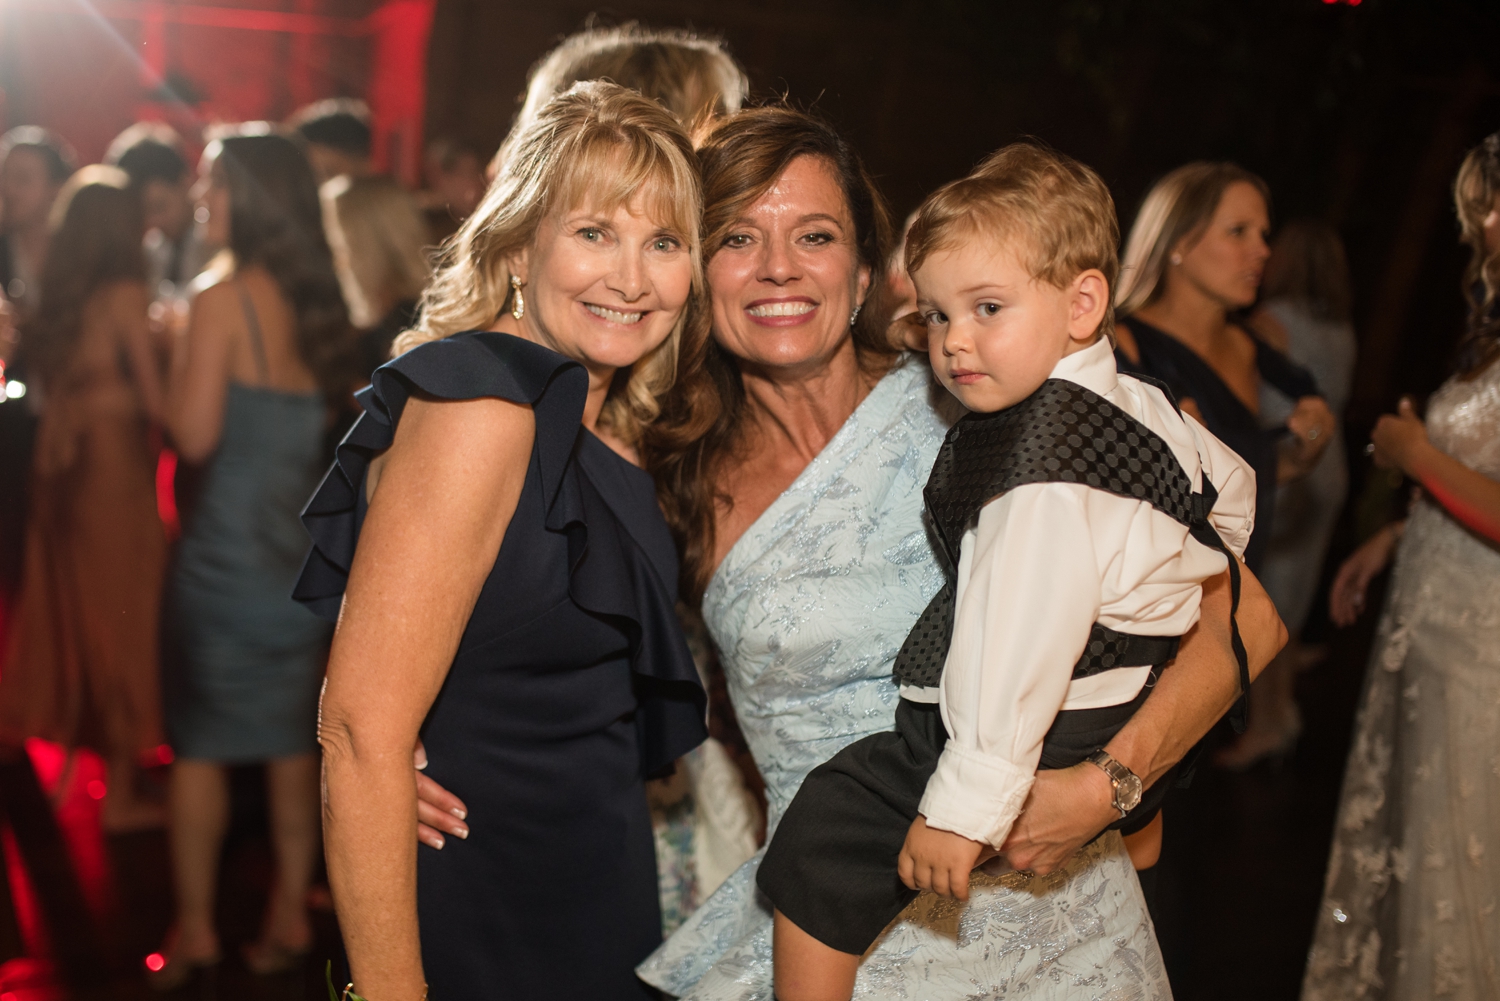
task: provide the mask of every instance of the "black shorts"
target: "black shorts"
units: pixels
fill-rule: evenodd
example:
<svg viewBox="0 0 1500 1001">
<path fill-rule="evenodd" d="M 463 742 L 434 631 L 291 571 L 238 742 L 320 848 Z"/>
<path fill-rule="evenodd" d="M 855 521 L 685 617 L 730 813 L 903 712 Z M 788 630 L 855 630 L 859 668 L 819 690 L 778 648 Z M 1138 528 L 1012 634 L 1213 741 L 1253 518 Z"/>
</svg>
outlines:
<svg viewBox="0 0 1500 1001">
<path fill-rule="evenodd" d="M 896 730 L 872 735 L 851 744 L 808 775 L 778 826 L 757 874 L 757 884 L 779 911 L 806 932 L 837 951 L 862 955 L 891 921 L 918 895 L 902 883 L 897 872 L 898 855 L 948 736 L 937 705 L 901 699 L 895 713 Z M 1039 767 L 1047 769 L 1071 767 L 1106 745 L 1146 700 L 1151 688 L 1150 682 L 1132 702 L 1104 708 L 1060 712 L 1046 735 Z M 1146 791 L 1139 807 L 1110 827 L 1130 834 L 1153 820 L 1172 781 L 1168 775 Z"/>
</svg>

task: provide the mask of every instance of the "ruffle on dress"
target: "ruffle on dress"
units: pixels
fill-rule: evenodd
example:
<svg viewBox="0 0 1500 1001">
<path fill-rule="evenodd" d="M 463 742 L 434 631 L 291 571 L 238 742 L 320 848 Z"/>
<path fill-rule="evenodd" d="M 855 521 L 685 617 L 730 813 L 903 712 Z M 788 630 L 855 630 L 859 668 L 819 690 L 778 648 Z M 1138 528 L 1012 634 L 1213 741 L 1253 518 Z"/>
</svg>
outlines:
<svg viewBox="0 0 1500 1001">
<path fill-rule="evenodd" d="M 588 373 L 579 363 L 517 336 L 491 332 L 465 332 L 423 344 L 380 367 L 356 397 L 365 411 L 338 447 L 334 464 L 301 515 L 313 544 L 292 596 L 325 619 L 337 621 L 366 508 L 364 481 L 371 461 L 390 446 L 406 403 L 416 391 L 445 401 L 493 397 L 533 407 L 536 420 L 535 454 L 543 492 L 546 531 L 564 534 L 568 539 L 570 597 L 581 609 L 620 621 L 629 637 L 639 710 L 636 714 L 643 775 L 657 775 L 706 738 L 706 694 L 676 618 L 677 568 L 670 535 L 650 492 L 613 479 L 643 472 L 599 453 L 608 449 L 580 424 L 588 389 Z M 614 520 L 622 531 L 589 531 Z"/>
</svg>

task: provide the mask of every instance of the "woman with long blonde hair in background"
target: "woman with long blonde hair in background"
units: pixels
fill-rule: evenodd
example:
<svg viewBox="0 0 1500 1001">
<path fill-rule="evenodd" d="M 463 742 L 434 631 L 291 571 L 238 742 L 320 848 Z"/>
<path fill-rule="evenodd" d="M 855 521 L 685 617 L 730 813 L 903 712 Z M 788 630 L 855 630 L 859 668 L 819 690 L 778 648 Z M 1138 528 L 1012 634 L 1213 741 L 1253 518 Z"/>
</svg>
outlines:
<svg viewBox="0 0 1500 1001">
<path fill-rule="evenodd" d="M 415 198 L 395 180 L 385 177 L 354 178 L 344 174 L 325 183 L 320 190 L 324 227 L 333 255 L 335 269 L 354 325 L 360 332 L 358 367 L 355 373 L 359 387 L 365 385 L 371 372 L 389 358 L 393 339 L 416 322 L 417 303 L 431 275 L 426 224 Z"/>
<path fill-rule="evenodd" d="M 1118 358 L 1124 370 L 1164 381 L 1185 408 L 1254 467 L 1258 481 L 1256 527 L 1244 561 L 1256 571 L 1269 536 L 1276 483 L 1304 474 L 1326 447 L 1334 422 L 1311 377 L 1253 335 L 1240 314 L 1255 303 L 1269 251 L 1269 190 L 1259 177 L 1233 164 L 1200 162 L 1177 168 L 1155 184 L 1144 200 L 1126 242 L 1116 297 Z M 1283 429 L 1291 434 L 1285 449 L 1279 449 L 1277 433 L 1263 431 L 1258 420 L 1261 380 L 1270 382 L 1297 402 Z"/>
<path fill-rule="evenodd" d="M 678 561 L 649 476 L 638 467 L 637 444 L 675 378 L 679 349 L 707 331 L 689 305 L 701 292 L 700 185 L 689 137 L 661 106 L 612 83 L 572 87 L 508 142 L 499 174 L 477 211 L 447 246 L 415 328 L 397 340 L 398 357 L 376 372 L 365 408 L 304 518 L 316 546 L 297 589 L 298 598 L 337 623 L 321 712 L 327 863 L 356 991 L 373 999 L 436 997 L 648 998 L 632 969 L 660 941 L 657 877 L 644 781 L 704 739 L 704 691 L 675 619 Z M 480 830 L 418 848 L 413 753 L 420 735 L 430 775 L 461 797 Z"/>
</svg>

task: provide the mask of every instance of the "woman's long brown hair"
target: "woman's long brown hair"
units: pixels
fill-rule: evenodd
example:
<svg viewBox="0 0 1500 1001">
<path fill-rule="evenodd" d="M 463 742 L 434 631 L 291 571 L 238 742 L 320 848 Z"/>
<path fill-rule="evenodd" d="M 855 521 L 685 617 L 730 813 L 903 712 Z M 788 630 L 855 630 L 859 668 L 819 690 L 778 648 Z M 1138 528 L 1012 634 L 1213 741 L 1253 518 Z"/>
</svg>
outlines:
<svg viewBox="0 0 1500 1001">
<path fill-rule="evenodd" d="M 317 184 L 305 155 L 290 139 L 282 135 L 245 132 L 223 138 L 215 169 L 222 169 L 230 194 L 230 247 L 238 268 L 254 264 L 264 268 L 290 303 L 296 319 L 295 343 L 302 361 L 311 370 L 331 404 L 344 404 L 352 380 L 359 374 L 352 366 L 355 358 L 355 335 L 335 272 L 331 251 L 325 237 Z"/>
<path fill-rule="evenodd" d="M 83 313 L 90 296 L 109 284 L 122 281 L 146 283 L 146 266 L 142 249 L 142 208 L 138 196 L 128 189 L 128 177 L 119 168 L 96 166 L 82 168 L 65 186 L 52 213 L 52 234 L 41 277 L 41 297 L 35 317 L 26 325 L 25 338 L 27 357 L 45 380 L 56 380 L 65 371 L 81 333 Z"/>
<path fill-rule="evenodd" d="M 886 333 L 890 310 L 881 276 L 893 242 L 890 212 L 856 152 L 831 125 L 807 113 L 777 105 L 747 109 L 722 120 L 704 139 L 699 149 L 704 189 L 703 241 L 705 268 L 729 232 L 797 157 L 814 156 L 830 165 L 846 198 L 854 226 L 858 262 L 871 270 L 872 280 L 868 297 L 851 332 L 861 367 L 875 373 L 888 368 L 899 349 L 888 342 Z M 700 318 L 684 332 L 676 384 L 663 403 L 659 417 L 646 429 L 641 445 L 643 462 L 656 479 L 659 501 L 678 544 L 682 566 L 681 590 L 684 600 L 696 607 L 712 575 L 717 510 L 732 501 L 718 486 L 718 476 L 741 443 L 745 400 L 737 359 L 710 337 L 710 310 L 704 309 Z"/>
</svg>

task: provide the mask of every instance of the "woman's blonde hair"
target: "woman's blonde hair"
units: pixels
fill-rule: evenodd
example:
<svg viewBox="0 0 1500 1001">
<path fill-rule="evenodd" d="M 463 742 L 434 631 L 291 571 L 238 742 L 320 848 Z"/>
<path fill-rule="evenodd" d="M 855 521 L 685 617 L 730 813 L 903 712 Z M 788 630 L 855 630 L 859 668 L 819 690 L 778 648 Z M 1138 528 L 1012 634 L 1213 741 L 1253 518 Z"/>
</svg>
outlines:
<svg viewBox="0 0 1500 1001">
<path fill-rule="evenodd" d="M 1461 241 L 1470 248 L 1471 254 L 1463 279 L 1470 308 L 1467 329 L 1457 348 L 1456 368 L 1461 376 L 1470 377 L 1483 370 L 1500 352 L 1500 268 L 1500 253 L 1490 251 L 1485 242 L 1484 223 L 1500 195 L 1500 131 L 1489 136 L 1467 154 L 1458 171 L 1453 190 L 1456 211 L 1460 225 Z"/>
<path fill-rule="evenodd" d="M 508 138 L 501 151 L 500 169 L 477 210 L 442 248 L 434 277 L 422 299 L 419 324 L 396 339 L 395 353 L 462 331 L 489 328 L 511 304 L 510 260 L 529 247 L 546 216 L 586 205 L 593 211 L 610 212 L 639 198 L 654 221 L 679 235 L 690 250 L 693 295 L 665 342 L 638 361 L 612 388 L 599 423 L 629 443 L 639 440 L 641 429 L 660 413 L 661 399 L 675 382 L 678 350 L 688 321 L 702 322 L 701 186 L 692 144 L 682 126 L 661 105 L 617 84 L 595 81 L 577 84 L 541 109 L 532 125 Z"/>
<path fill-rule="evenodd" d="M 682 29 L 652 29 L 630 22 L 616 27 L 586 29 L 569 36 L 533 67 L 513 132 L 526 128 L 550 100 L 578 82 L 603 79 L 625 86 L 659 102 L 692 132 L 709 119 L 738 111 L 748 94 L 748 77 L 717 39 Z"/>
<path fill-rule="evenodd" d="M 431 274 L 426 223 L 413 196 L 396 181 L 385 177 L 353 178 L 344 174 L 325 183 L 321 190 L 324 225 L 343 293 L 354 325 L 365 330 L 379 325 L 386 311 L 400 303 L 415 301 L 421 294 Z"/>
<path fill-rule="evenodd" d="M 1184 242 L 1194 243 L 1208 227 L 1226 189 L 1236 183 L 1249 183 L 1260 193 L 1269 208 L 1270 190 L 1260 177 L 1232 163 L 1199 161 L 1182 166 L 1163 177 L 1147 194 L 1133 224 L 1122 256 L 1119 282 L 1115 298 L 1117 316 L 1127 316 L 1158 299 L 1164 291 L 1166 263 L 1174 249 Z"/>
</svg>

